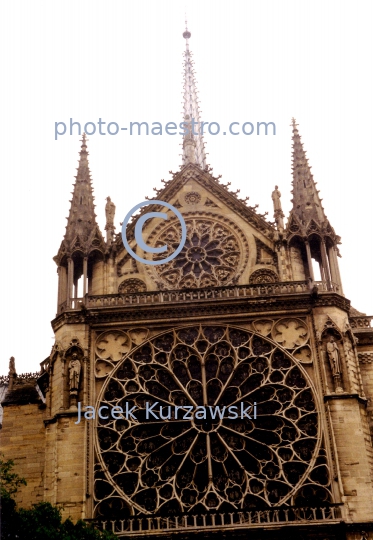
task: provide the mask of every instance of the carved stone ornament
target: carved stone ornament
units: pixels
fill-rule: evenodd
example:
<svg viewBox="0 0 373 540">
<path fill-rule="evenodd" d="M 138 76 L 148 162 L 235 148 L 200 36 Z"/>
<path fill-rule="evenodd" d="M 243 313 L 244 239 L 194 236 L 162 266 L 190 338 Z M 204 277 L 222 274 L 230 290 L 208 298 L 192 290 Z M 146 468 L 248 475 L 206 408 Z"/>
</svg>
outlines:
<svg viewBox="0 0 373 540">
<path fill-rule="evenodd" d="M 159 279 L 167 289 L 200 288 L 213 286 L 226 285 L 236 283 L 243 271 L 248 258 L 248 247 L 246 239 L 241 230 L 229 220 L 213 218 L 201 213 L 201 217 L 192 217 L 184 216 L 187 228 L 187 238 L 183 248 L 177 257 L 168 263 L 154 266 L 146 265 L 146 270 L 151 273 L 154 280 Z M 148 243 L 155 247 L 168 245 L 168 250 L 160 255 L 154 255 L 154 260 L 160 260 L 169 256 L 180 244 L 181 229 L 178 222 L 169 220 L 160 224 L 150 236 Z"/>
<path fill-rule="evenodd" d="M 288 349 L 293 349 L 305 345 L 308 340 L 308 331 L 306 323 L 299 319 L 288 318 L 277 321 L 272 332 L 273 339 L 285 348 Z"/>
<path fill-rule="evenodd" d="M 318 407 L 308 375 L 301 365 L 287 352 L 268 338 L 237 327 L 218 325 L 184 327 L 154 336 L 132 350 L 114 369 L 105 381 L 98 397 L 97 406 L 131 408 L 135 418 L 124 414 L 122 418 L 96 418 L 95 442 L 97 454 L 95 481 L 95 517 L 109 519 L 125 519 L 131 514 L 155 514 L 168 517 L 183 512 L 202 514 L 210 510 L 223 512 L 286 505 L 318 504 L 332 501 L 327 461 L 320 432 Z M 257 402 L 257 418 L 228 418 L 227 408 L 242 402 L 246 407 Z M 182 418 L 188 411 L 187 407 L 207 409 L 205 417 Z M 223 417 L 211 414 L 216 406 L 227 407 Z M 154 418 L 145 411 L 153 404 Z M 179 416 L 175 418 L 175 406 L 179 406 Z"/>
<path fill-rule="evenodd" d="M 149 332 L 149 330 L 145 328 L 135 328 L 127 331 L 128 332 L 116 331 L 106 332 L 100 335 L 96 342 L 96 351 L 95 374 L 96 378 L 101 379 L 107 377 L 113 369 L 117 361 L 122 359 L 129 352 L 131 348 L 139 345 L 147 339 Z"/>
<path fill-rule="evenodd" d="M 119 295 L 120 294 L 131 294 L 145 292 L 146 290 L 146 285 L 142 280 L 135 278 L 129 278 L 131 279 L 126 279 L 120 283 L 118 290 Z"/>
<path fill-rule="evenodd" d="M 126 333 L 121 331 L 109 331 L 105 332 L 98 337 L 96 343 L 96 353 L 98 357 L 102 359 L 111 361 L 116 362 L 120 360 L 127 354 L 131 347 L 131 340 L 130 336 Z"/>
<path fill-rule="evenodd" d="M 201 196 L 198 192 L 194 191 L 191 191 L 185 195 L 184 198 L 185 202 L 190 205 L 197 204 L 201 201 Z"/>
<path fill-rule="evenodd" d="M 273 271 L 268 269 L 259 269 L 254 271 L 250 276 L 249 281 L 250 284 L 273 283 L 278 282 L 278 278 L 277 274 Z"/>
</svg>

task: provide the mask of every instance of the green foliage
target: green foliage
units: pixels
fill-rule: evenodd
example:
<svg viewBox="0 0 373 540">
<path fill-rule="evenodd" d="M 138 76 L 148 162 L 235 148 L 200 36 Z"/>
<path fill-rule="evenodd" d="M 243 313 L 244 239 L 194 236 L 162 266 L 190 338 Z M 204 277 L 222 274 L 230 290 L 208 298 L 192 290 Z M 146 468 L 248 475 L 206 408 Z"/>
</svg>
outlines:
<svg viewBox="0 0 373 540">
<path fill-rule="evenodd" d="M 69 518 L 62 523 L 61 509 L 46 502 L 37 503 L 29 510 L 22 509 L 17 510 L 13 496 L 21 485 L 27 485 L 25 480 L 12 471 L 14 464 L 13 460 L 4 461 L 0 458 L 1 476 L 0 482 L 1 492 L 0 506 L 1 510 L 1 540 L 115 540 L 116 536 L 108 532 L 101 532 L 80 519 L 75 525 Z"/>
<path fill-rule="evenodd" d="M 42 502 L 32 506 L 34 507 L 30 510 L 19 509 L 18 514 L 18 525 L 17 532 L 19 540 L 109 540 L 117 538 L 108 532 L 101 532 L 81 520 L 74 524 L 69 518 L 62 523 L 61 509 L 46 502 Z"/>
<path fill-rule="evenodd" d="M 20 485 L 27 485 L 26 481 L 17 474 L 11 471 L 14 466 L 14 461 L 10 459 L 6 461 L 0 457 L 0 493 L 1 499 L 6 498 L 10 498 L 17 492 Z"/>
<path fill-rule="evenodd" d="M 80 519 L 75 525 L 69 518 L 62 523 L 61 508 L 54 506 L 47 502 L 41 502 L 36 504 L 29 510 L 22 509 L 13 511 L 11 516 L 7 515 L 2 531 L 2 539 L 21 540 L 115 540 L 116 536 L 107 531 L 101 532 Z"/>
</svg>

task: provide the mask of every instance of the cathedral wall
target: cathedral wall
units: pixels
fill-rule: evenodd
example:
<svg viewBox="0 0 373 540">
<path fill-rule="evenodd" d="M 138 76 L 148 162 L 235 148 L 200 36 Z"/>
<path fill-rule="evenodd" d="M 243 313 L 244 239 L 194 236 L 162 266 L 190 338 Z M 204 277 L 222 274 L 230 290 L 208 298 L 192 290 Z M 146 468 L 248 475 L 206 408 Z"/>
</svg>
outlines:
<svg viewBox="0 0 373 540">
<path fill-rule="evenodd" d="M 359 365 L 362 378 L 364 391 L 368 401 L 367 408 L 367 419 L 370 429 L 371 437 L 373 437 L 373 352 L 368 353 L 359 353 Z"/>
<path fill-rule="evenodd" d="M 21 486 L 19 492 L 15 497 L 18 505 L 21 507 L 28 508 L 33 504 L 43 501 L 44 481 L 43 483 L 45 448 L 45 430 L 43 420 L 45 416 L 45 409 L 41 409 L 38 404 L 16 405 L 4 405 L 4 411 L 3 426 L 1 432 L 1 449 L 5 456 L 5 459 L 13 459 L 15 464 L 15 471 L 20 477 L 24 477 L 27 482 L 27 486 Z"/>
<path fill-rule="evenodd" d="M 344 495 L 342 500 L 347 503 L 352 518 L 357 521 L 370 520 L 373 497 L 372 477 L 369 473 L 371 466 L 372 450 L 369 433 L 367 429 L 366 412 L 364 405 L 358 403 L 357 399 L 349 398 L 345 399 L 333 399 L 329 401 L 329 406 L 335 439 Z"/>
<path fill-rule="evenodd" d="M 85 493 L 84 487 L 85 471 L 85 430 L 83 422 L 76 426 L 77 417 L 75 416 L 61 416 L 53 426 L 48 427 L 49 433 L 49 446 L 55 446 L 51 449 L 55 456 L 54 462 L 55 470 L 53 476 L 53 462 L 49 463 L 49 472 L 52 483 L 51 487 L 53 491 L 52 499 L 55 504 L 64 506 L 63 513 L 64 517 L 70 517 L 75 520 L 83 517 L 82 513 L 83 509 Z"/>
</svg>

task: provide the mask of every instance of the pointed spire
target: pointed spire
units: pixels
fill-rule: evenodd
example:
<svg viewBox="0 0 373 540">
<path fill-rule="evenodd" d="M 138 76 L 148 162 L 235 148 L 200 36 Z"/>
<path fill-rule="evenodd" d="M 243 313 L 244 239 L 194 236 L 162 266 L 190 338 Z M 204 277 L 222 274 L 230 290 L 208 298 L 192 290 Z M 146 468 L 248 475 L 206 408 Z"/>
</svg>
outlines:
<svg viewBox="0 0 373 540">
<path fill-rule="evenodd" d="M 292 122 L 293 133 L 292 137 L 293 141 L 293 156 L 292 160 L 293 178 L 293 191 L 293 208 L 292 213 L 296 215 L 304 225 L 308 225 L 312 219 L 321 225 L 327 221 L 313 177 L 301 140 L 295 119 L 293 117 Z"/>
<path fill-rule="evenodd" d="M 204 145 L 203 136 L 199 133 L 200 129 L 200 112 L 198 102 L 196 85 L 193 67 L 192 54 L 189 49 L 189 41 L 191 34 L 187 27 L 187 21 L 185 21 L 186 27 L 183 36 L 186 41 L 186 48 L 184 54 L 184 82 L 183 119 L 188 127 L 188 134 L 184 136 L 183 145 L 183 165 L 190 163 L 196 163 L 201 169 L 205 169 L 206 165 L 206 157 Z"/>
<path fill-rule="evenodd" d="M 72 194 L 71 206 L 66 229 L 65 240 L 70 241 L 78 235 L 82 241 L 86 241 L 94 228 L 97 227 L 93 193 L 88 160 L 88 156 L 86 134 L 83 133 L 77 176 Z"/>
</svg>

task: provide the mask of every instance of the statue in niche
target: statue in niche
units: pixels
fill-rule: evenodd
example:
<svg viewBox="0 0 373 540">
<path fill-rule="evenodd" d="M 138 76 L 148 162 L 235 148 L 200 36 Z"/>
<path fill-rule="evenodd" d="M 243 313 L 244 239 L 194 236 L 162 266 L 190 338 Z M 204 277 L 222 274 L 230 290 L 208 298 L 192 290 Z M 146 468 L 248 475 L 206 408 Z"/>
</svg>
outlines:
<svg viewBox="0 0 373 540">
<path fill-rule="evenodd" d="M 327 344 L 327 351 L 332 371 L 333 376 L 339 376 L 341 372 L 339 353 L 338 346 L 336 342 L 335 341 L 333 336 L 331 336 L 329 341 Z"/>
<path fill-rule="evenodd" d="M 329 342 L 326 345 L 326 349 L 331 368 L 335 386 L 335 393 L 343 393 L 343 389 L 341 383 L 341 368 L 340 355 L 339 351 L 338 346 L 333 336 L 330 336 Z"/>
<path fill-rule="evenodd" d="M 78 390 L 79 386 L 80 375 L 81 367 L 80 361 L 77 354 L 73 352 L 71 359 L 69 363 L 69 383 L 70 391 Z"/>
<path fill-rule="evenodd" d="M 114 203 L 112 202 L 110 197 L 107 197 L 107 202 L 105 208 L 106 219 L 106 223 L 105 230 L 113 230 L 115 229 L 114 224 L 114 220 L 116 207 Z"/>
</svg>

